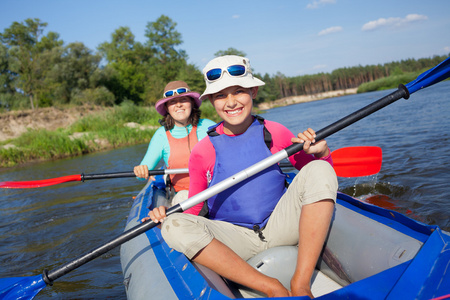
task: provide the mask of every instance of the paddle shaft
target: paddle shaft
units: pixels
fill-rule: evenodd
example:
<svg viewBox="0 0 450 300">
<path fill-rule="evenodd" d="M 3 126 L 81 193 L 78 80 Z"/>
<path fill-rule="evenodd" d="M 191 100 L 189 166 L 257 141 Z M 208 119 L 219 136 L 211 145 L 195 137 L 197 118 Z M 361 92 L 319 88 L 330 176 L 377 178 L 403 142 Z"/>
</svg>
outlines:
<svg viewBox="0 0 450 300">
<path fill-rule="evenodd" d="M 127 172 L 106 173 L 94 174 L 81 174 L 81 181 L 99 179 L 123 178 L 128 177 L 136 177 L 135 173 L 133 171 L 129 171 Z M 156 175 L 173 174 L 180 174 L 187 173 L 189 172 L 187 168 L 183 168 L 185 169 L 167 169 L 153 170 L 149 170 L 149 175 L 152 176 Z"/>
<path fill-rule="evenodd" d="M 304 144 L 294 144 L 286 148 L 247 168 L 178 204 L 168 209 L 166 215 L 182 212 L 202 202 L 236 184 L 258 173 L 276 163 L 302 150 Z M 152 228 L 159 224 L 149 220 L 130 229 L 105 244 L 66 264 L 53 271 L 44 270 L 43 279 L 47 284 L 51 284 L 55 280 L 84 264 L 98 257 L 116 247 L 126 242 Z M 394 102 L 402 98 L 409 99 L 409 93 L 405 86 L 400 85 L 398 89 L 392 93 L 322 129 L 316 132 L 316 140 L 319 141 L 369 115 Z"/>
<path fill-rule="evenodd" d="M 94 249 L 74 260 L 52 271 L 44 270 L 43 275 L 43 279 L 47 284 L 52 285 L 53 281 L 61 277 L 77 268 L 82 265 L 108 252 L 118 246 L 141 234 L 150 229 L 158 225 L 152 221 L 147 221 L 126 231 L 120 235 L 101 246 Z M 170 208 L 166 214 L 178 212 L 183 212 L 179 205 L 175 206 Z"/>
<path fill-rule="evenodd" d="M 132 177 L 136 177 L 136 176 L 133 171 L 129 171 L 131 172 L 122 172 L 112 173 L 92 174 L 86 174 L 82 173 L 81 176 L 81 181 L 99 179 L 104 179 L 119 178 Z"/>
<path fill-rule="evenodd" d="M 29 181 L 12 181 L 0 182 L 0 188 L 35 188 L 49 186 L 63 183 L 68 182 L 80 181 L 84 182 L 85 180 L 102 179 L 120 178 L 129 177 L 137 177 L 132 170 L 127 172 L 106 173 L 96 174 L 83 174 L 71 175 L 55 178 L 41 180 Z M 181 174 L 188 173 L 187 167 L 182 169 L 165 169 L 149 170 L 149 176 L 157 175 L 172 174 Z"/>
</svg>

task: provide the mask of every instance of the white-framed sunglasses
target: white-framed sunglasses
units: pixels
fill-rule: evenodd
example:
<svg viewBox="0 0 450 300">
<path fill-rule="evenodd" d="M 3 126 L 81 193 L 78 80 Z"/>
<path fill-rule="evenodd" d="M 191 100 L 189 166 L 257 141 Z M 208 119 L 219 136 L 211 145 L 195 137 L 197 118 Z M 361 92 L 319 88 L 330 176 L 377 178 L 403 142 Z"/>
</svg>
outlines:
<svg viewBox="0 0 450 300">
<path fill-rule="evenodd" d="M 232 65 L 228 67 L 225 69 L 220 68 L 216 68 L 212 69 L 205 73 L 205 77 L 209 82 L 213 82 L 220 79 L 225 71 L 226 72 L 231 76 L 234 77 L 240 77 L 244 76 L 248 73 L 251 73 L 247 66 L 237 64 L 239 65 Z"/>
<path fill-rule="evenodd" d="M 182 87 L 184 88 L 178 88 L 173 90 L 169 90 L 163 93 L 164 98 L 170 97 L 175 95 L 175 93 L 179 95 L 190 91 L 190 89 L 186 88 Z"/>
</svg>

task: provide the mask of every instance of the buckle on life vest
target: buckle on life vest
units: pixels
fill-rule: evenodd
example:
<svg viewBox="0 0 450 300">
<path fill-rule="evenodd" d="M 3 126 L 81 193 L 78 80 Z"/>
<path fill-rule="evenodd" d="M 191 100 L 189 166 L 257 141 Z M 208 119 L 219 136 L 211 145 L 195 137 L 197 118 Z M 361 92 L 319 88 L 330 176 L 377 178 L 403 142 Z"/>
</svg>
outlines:
<svg viewBox="0 0 450 300">
<path fill-rule="evenodd" d="M 254 232 L 258 234 L 258 236 L 260 239 L 260 240 L 265 242 L 265 238 L 262 232 L 262 230 L 259 225 L 256 225 L 256 223 L 253 227 Z"/>
</svg>

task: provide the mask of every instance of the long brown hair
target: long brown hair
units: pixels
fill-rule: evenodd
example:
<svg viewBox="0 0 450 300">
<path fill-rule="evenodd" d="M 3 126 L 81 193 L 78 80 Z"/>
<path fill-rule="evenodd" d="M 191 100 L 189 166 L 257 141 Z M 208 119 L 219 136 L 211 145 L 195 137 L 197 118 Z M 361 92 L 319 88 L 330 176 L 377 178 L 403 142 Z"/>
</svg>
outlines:
<svg viewBox="0 0 450 300">
<path fill-rule="evenodd" d="M 195 104 L 195 103 L 191 98 L 191 104 L 192 108 L 191 113 L 188 119 L 188 125 L 192 123 L 192 126 L 197 126 L 199 121 L 201 117 L 201 111 Z M 166 131 L 171 130 L 175 125 L 175 121 L 172 116 L 168 113 L 158 122 L 164 127 Z M 166 103 L 163 105 L 166 105 L 166 109 L 168 112 Z"/>
</svg>

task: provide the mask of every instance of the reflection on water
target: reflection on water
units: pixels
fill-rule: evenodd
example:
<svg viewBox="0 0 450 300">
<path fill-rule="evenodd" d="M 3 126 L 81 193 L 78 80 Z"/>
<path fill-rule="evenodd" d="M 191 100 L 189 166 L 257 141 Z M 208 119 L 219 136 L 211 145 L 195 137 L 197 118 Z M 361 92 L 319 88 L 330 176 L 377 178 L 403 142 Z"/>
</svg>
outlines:
<svg viewBox="0 0 450 300">
<path fill-rule="evenodd" d="M 340 191 L 373 203 L 397 210 L 415 219 L 430 224 L 436 224 L 449 232 L 450 192 L 450 147 L 449 142 L 450 82 L 445 82 L 413 94 L 409 100 L 400 100 L 347 128 L 327 138 L 330 148 L 335 149 L 348 146 L 380 146 L 383 150 L 383 165 L 379 174 L 361 178 L 339 178 Z M 51 270 L 71 261 L 110 240 L 123 232 L 133 196 L 137 194 L 145 183 L 132 178 L 67 183 L 36 189 L 2 189 L 0 204 L 0 278 L 37 275 L 45 268 Z M 122 273 L 119 260 L 119 249 L 117 248 L 57 280 L 53 287 L 46 287 L 35 299 L 105 299 L 125 299 Z M 0 171 L 0 181 L 38 180 L 83 173 L 87 174 L 131 171 L 133 166 L 139 164 L 146 151 L 147 145 L 139 145 L 75 158 L 35 164 Z M 309 127 L 318 130 L 388 94 L 390 90 L 343 97 L 272 109 L 263 115 L 267 119 L 280 122 L 296 133 Z"/>
</svg>

